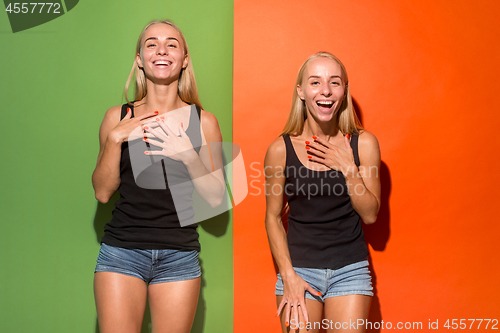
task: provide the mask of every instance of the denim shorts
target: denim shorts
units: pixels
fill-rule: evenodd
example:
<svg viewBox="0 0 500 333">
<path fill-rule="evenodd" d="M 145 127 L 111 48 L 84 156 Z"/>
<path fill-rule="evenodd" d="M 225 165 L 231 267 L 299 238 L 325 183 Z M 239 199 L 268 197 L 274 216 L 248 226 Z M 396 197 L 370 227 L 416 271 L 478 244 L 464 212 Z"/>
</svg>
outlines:
<svg viewBox="0 0 500 333">
<path fill-rule="evenodd" d="M 127 275 L 139 278 L 150 284 L 187 280 L 194 279 L 201 276 L 201 270 L 199 265 L 198 254 L 197 250 L 188 251 L 184 251 L 168 249 L 158 250 L 129 249 L 110 246 L 102 243 L 97 260 L 95 272 L 113 272 Z"/>
<path fill-rule="evenodd" d="M 314 289 L 323 294 L 323 296 L 316 296 L 307 291 L 305 293 L 305 297 L 311 299 L 323 302 L 326 298 L 345 295 L 352 295 L 357 294 L 362 295 L 373 296 L 373 288 L 371 282 L 370 272 L 368 268 L 369 262 L 365 260 L 359 262 L 353 263 L 336 270 L 326 269 L 304 268 L 294 267 L 295 272 Z M 276 290 L 275 295 L 283 295 L 283 283 L 279 272 L 277 276 Z"/>
</svg>

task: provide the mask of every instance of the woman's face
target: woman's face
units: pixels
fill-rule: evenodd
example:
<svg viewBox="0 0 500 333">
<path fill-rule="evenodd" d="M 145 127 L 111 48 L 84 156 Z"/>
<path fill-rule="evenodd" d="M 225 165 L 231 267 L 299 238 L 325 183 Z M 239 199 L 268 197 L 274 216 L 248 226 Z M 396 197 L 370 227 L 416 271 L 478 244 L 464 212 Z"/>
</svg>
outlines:
<svg viewBox="0 0 500 333">
<path fill-rule="evenodd" d="M 169 83 L 179 78 L 181 69 L 186 67 L 188 63 L 188 58 L 185 54 L 184 46 L 180 34 L 174 28 L 167 24 L 159 23 L 151 26 L 145 31 L 142 47 L 142 59 L 139 54 L 136 57 L 139 66 L 144 68 L 145 74 L 149 80 L 160 83 L 162 82 Z"/>
<path fill-rule="evenodd" d="M 327 122 L 333 119 L 336 113 L 342 104 L 345 93 L 345 84 L 340 65 L 335 61 L 325 57 L 320 57 L 311 60 L 304 71 L 301 85 L 297 86 L 297 91 L 300 98 L 305 102 L 309 115 L 313 117 L 318 122 Z"/>
</svg>

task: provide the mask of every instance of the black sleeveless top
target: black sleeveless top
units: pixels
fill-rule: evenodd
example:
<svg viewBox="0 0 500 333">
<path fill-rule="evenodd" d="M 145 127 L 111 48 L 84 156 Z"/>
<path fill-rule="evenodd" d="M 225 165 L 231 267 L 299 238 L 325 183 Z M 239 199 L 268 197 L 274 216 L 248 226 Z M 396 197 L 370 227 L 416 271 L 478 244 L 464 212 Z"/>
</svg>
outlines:
<svg viewBox="0 0 500 333">
<path fill-rule="evenodd" d="M 283 138 L 286 146 L 285 186 L 284 190 L 289 206 L 287 240 L 293 267 L 338 269 L 349 264 L 363 260 L 368 257 L 368 251 L 365 241 L 360 218 L 352 206 L 345 179 L 342 173 L 334 170 L 316 171 L 309 169 L 302 164 L 297 156 L 289 136 L 285 134 Z M 350 142 L 356 164 L 359 168 L 358 135 L 353 134 Z"/>
<path fill-rule="evenodd" d="M 194 222 L 194 214 L 191 197 L 194 187 L 190 181 L 189 173 L 183 163 L 163 156 L 149 156 L 144 154 L 145 149 L 160 150 L 154 145 L 147 145 L 141 138 L 121 144 L 120 176 L 121 180 L 118 190 L 120 194 L 120 199 L 116 201 L 112 219 L 104 227 L 105 233 L 100 242 L 116 247 L 146 249 L 158 249 L 201 250 L 198 238 L 197 226 Z M 201 111 L 199 107 L 191 104 L 189 125 L 186 131 L 196 152 L 199 153 L 202 142 L 200 127 L 200 117 Z M 191 185 L 183 188 L 183 196 L 184 207 L 176 209 L 170 187 L 177 182 Z M 121 120 L 125 115 L 129 107 L 134 117 L 133 106 L 124 103 L 121 110 Z M 185 226 L 181 227 L 179 216 L 182 220 Z M 142 164 L 138 168 L 137 163 Z"/>
</svg>

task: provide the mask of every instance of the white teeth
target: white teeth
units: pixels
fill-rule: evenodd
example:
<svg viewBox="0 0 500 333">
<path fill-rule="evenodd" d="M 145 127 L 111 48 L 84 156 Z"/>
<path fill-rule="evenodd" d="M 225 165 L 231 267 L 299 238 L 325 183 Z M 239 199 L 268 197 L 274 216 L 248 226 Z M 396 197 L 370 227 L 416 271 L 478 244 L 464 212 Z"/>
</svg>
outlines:
<svg viewBox="0 0 500 333">
<path fill-rule="evenodd" d="M 325 106 L 329 106 L 333 105 L 333 102 L 331 101 L 317 101 L 316 103 L 319 105 Z"/>
<path fill-rule="evenodd" d="M 157 60 L 159 61 L 155 61 L 155 65 L 165 65 L 169 66 L 171 63 L 169 61 Z"/>
</svg>

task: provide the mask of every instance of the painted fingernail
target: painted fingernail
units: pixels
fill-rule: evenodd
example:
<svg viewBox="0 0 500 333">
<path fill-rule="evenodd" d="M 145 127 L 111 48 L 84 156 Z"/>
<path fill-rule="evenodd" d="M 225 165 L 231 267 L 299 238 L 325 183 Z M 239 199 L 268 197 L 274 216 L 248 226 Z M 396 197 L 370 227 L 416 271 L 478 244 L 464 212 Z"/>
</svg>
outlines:
<svg viewBox="0 0 500 333">
<path fill-rule="evenodd" d="M 154 111 L 155 114 L 159 114 L 159 111 Z"/>
<path fill-rule="evenodd" d="M 289 322 L 287 320 L 285 324 L 286 326 L 287 328 L 289 326 Z"/>
<path fill-rule="evenodd" d="M 149 130 L 149 127 L 148 126 L 144 126 L 145 131 L 146 130 Z"/>
<path fill-rule="evenodd" d="M 307 155 L 308 159 L 312 159 L 312 156 L 308 156 Z"/>
<path fill-rule="evenodd" d="M 127 108 L 127 112 L 130 112 L 132 110 L 129 108 Z"/>
<path fill-rule="evenodd" d="M 309 145 L 311 143 L 309 141 L 305 141 L 305 144 Z"/>
<path fill-rule="evenodd" d="M 346 136 L 348 140 L 350 136 L 350 135 L 348 133 Z"/>
<path fill-rule="evenodd" d="M 159 121 L 160 121 L 160 118 L 157 118 L 154 120 Z"/>
<path fill-rule="evenodd" d="M 320 292 L 318 292 L 318 295 L 320 296 L 324 295 Z"/>
<path fill-rule="evenodd" d="M 145 151 L 144 154 L 148 155 L 149 153 L 149 151 Z"/>
<path fill-rule="evenodd" d="M 143 138 L 143 141 L 147 142 L 147 138 Z"/>
<path fill-rule="evenodd" d="M 311 137 L 315 140 L 318 138 L 315 136 Z"/>
<path fill-rule="evenodd" d="M 312 149 L 308 146 L 306 146 L 306 149 L 308 150 Z"/>
</svg>

